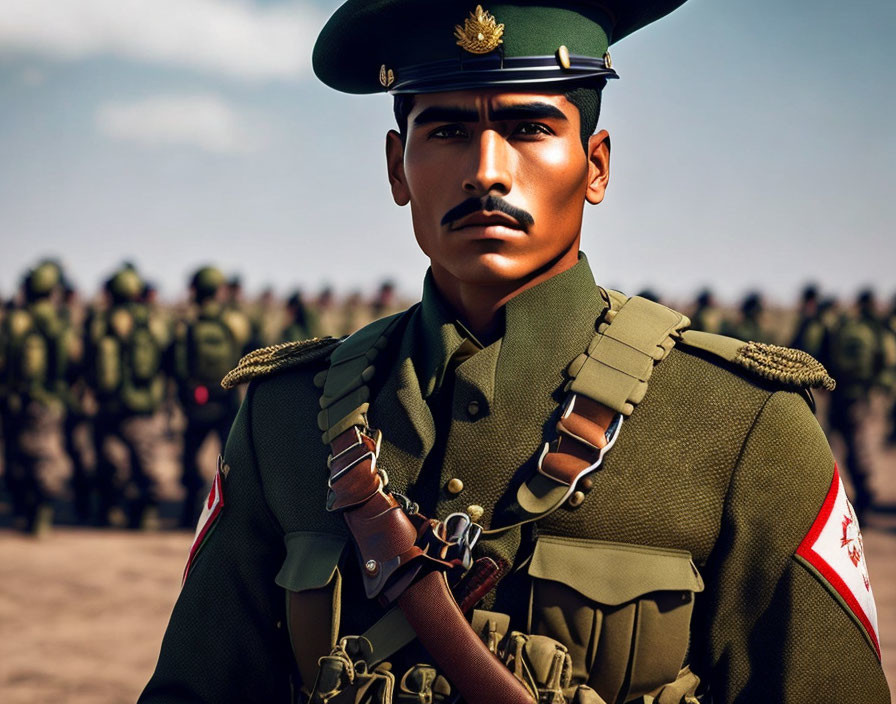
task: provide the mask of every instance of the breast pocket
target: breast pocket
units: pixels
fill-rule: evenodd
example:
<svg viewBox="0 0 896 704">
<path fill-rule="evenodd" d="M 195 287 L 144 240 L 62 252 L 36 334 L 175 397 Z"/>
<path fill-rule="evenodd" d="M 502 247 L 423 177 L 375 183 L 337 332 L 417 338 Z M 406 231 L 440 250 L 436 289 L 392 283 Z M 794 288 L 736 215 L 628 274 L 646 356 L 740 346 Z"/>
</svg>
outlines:
<svg viewBox="0 0 896 704">
<path fill-rule="evenodd" d="M 608 702 L 625 702 L 648 693 L 675 680 L 686 656 L 695 593 L 703 590 L 702 579 L 688 552 L 627 544 L 541 535 L 537 542 L 528 571 L 531 578 L 529 633 L 549 636 L 567 645 L 573 662 L 573 682 L 591 685 Z"/>
<path fill-rule="evenodd" d="M 329 655 L 336 642 L 339 625 L 342 580 L 338 565 L 347 541 L 345 537 L 315 532 L 293 532 L 285 536 L 287 555 L 274 581 L 285 590 L 287 620 L 293 651 L 306 695 L 315 682 L 319 658 Z"/>
</svg>

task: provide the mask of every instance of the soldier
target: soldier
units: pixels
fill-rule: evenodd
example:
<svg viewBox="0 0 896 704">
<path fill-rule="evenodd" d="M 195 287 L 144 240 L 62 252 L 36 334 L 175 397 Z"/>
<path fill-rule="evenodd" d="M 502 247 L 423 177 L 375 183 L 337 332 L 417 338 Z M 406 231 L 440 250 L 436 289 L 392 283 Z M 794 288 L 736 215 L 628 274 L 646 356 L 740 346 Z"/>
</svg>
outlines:
<svg viewBox="0 0 896 704">
<path fill-rule="evenodd" d="M 72 464 L 72 486 L 76 516 L 79 523 L 88 524 L 92 518 L 96 462 L 96 457 L 91 450 L 93 403 L 84 373 L 86 360 L 84 355 L 85 329 L 85 311 L 74 285 L 62 275 L 62 302 L 60 313 L 70 337 L 70 359 L 67 367 L 65 397 L 67 409 L 64 427 L 65 448 Z"/>
<path fill-rule="evenodd" d="M 286 342 L 309 339 L 316 336 L 316 322 L 312 313 L 305 304 L 301 291 L 295 291 L 287 301 L 287 312 L 289 323 L 285 328 L 281 337 L 281 342 Z"/>
<path fill-rule="evenodd" d="M 71 357 L 72 338 L 54 299 L 60 284 L 60 270 L 53 262 L 45 261 L 27 273 L 23 283 L 24 306 L 11 309 L 4 320 L 0 340 L 3 362 L 3 434 L 6 451 L 5 476 L 15 518 L 27 532 L 39 535 L 46 533 L 52 526 L 56 502 L 62 496 L 70 470 L 64 447 L 64 427 L 66 412 L 66 376 Z"/>
<path fill-rule="evenodd" d="M 399 312 L 404 308 L 399 302 L 396 294 L 394 282 L 390 280 L 385 280 L 381 284 L 373 300 L 371 307 L 371 315 L 374 320 Z"/>
<path fill-rule="evenodd" d="M 159 413 L 165 396 L 166 380 L 163 368 L 166 340 L 158 331 L 163 328 L 152 320 L 151 309 L 140 300 L 145 285 L 136 270 L 130 265 L 126 265 L 107 281 L 108 309 L 95 312 L 89 323 L 85 345 L 86 372 L 89 384 L 96 398 L 97 412 L 94 421 L 94 444 L 97 454 L 98 524 L 103 525 L 126 523 L 129 528 L 151 529 L 157 526 L 159 494 L 161 478 L 157 452 L 162 436 L 162 420 Z"/>
<path fill-rule="evenodd" d="M 316 297 L 313 308 L 315 316 L 318 322 L 318 334 L 324 336 L 333 336 L 340 337 L 343 333 L 343 318 L 341 309 L 336 300 L 333 289 L 329 286 L 325 286 Z"/>
<path fill-rule="evenodd" d="M 155 673 L 140 701 L 480 702 L 494 704 L 533 702 L 731 702 L 888 701 L 860 536 L 825 440 L 808 404 L 808 387 L 832 384 L 822 367 L 805 353 L 688 331 L 686 317 L 658 304 L 599 288 L 579 247 L 584 203 L 601 203 L 609 177 L 609 134 L 595 131 L 603 82 L 615 76 L 607 45 L 672 10 L 679 2 L 505 3 L 488 8 L 452 1 L 348 0 L 324 27 L 313 53 L 314 70 L 325 83 L 344 92 L 393 92 L 398 129 L 387 135 L 387 171 L 394 201 L 411 207 L 416 240 L 430 261 L 421 304 L 368 326 L 341 342 L 326 340 L 258 351 L 244 359 L 225 384 L 253 380 L 233 429 L 198 531 Z"/>
<path fill-rule="evenodd" d="M 722 314 L 715 302 L 714 296 L 711 290 L 707 288 L 700 291 L 697 297 L 695 310 L 691 317 L 691 329 L 717 334 L 721 333 L 722 327 Z"/>
<path fill-rule="evenodd" d="M 838 383 L 836 389 L 831 393 L 828 411 L 828 422 L 831 431 L 840 435 L 844 441 L 846 466 L 853 484 L 855 499 L 853 503 L 857 514 L 861 520 L 873 503 L 873 496 L 869 484 L 871 472 L 867 432 L 867 424 L 871 408 L 870 401 L 872 390 L 882 385 L 887 368 L 887 331 L 876 313 L 873 292 L 865 289 L 859 294 L 854 308 L 844 312 L 836 325 L 829 330 L 822 346 L 821 358 Z"/>
<path fill-rule="evenodd" d="M 764 308 L 761 296 L 758 292 L 751 292 L 745 296 L 741 304 L 737 320 L 723 324 L 723 334 L 745 341 L 764 342 L 772 342 L 771 337 L 765 327 L 762 320 Z"/>
<path fill-rule="evenodd" d="M 821 305 L 817 286 L 810 284 L 803 289 L 800 300 L 797 323 L 790 346 L 805 351 L 810 354 L 817 357 L 821 355 L 821 350 L 826 331 L 824 320 L 822 316 L 823 310 Z"/>
<path fill-rule="evenodd" d="M 251 333 L 251 324 L 247 316 L 237 309 L 223 307 L 221 302 L 225 283 L 224 275 L 215 267 L 205 266 L 195 272 L 189 285 L 196 308 L 194 318 L 182 326 L 174 349 L 174 369 L 180 402 L 186 416 L 182 453 L 182 473 L 181 480 L 186 492 L 180 522 L 181 527 L 192 527 L 195 523 L 198 511 L 197 503 L 206 483 L 200 471 L 198 454 L 206 438 L 213 433 L 218 437 L 222 450 L 239 404 L 238 390 L 221 389 L 220 380 L 246 350 Z"/>
</svg>

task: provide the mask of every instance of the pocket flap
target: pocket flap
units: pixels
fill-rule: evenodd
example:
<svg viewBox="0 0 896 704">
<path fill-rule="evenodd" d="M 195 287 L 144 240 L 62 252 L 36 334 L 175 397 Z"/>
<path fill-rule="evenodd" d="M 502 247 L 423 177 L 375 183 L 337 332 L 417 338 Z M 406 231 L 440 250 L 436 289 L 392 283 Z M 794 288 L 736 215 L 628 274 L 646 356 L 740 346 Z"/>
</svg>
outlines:
<svg viewBox="0 0 896 704">
<path fill-rule="evenodd" d="M 297 592 L 324 587 L 332 580 L 342 553 L 347 541 L 347 537 L 315 532 L 293 532 L 285 535 L 287 554 L 283 564 L 275 579 L 277 585 L 287 590 Z"/>
<path fill-rule="evenodd" d="M 704 587 L 702 579 L 688 552 L 682 550 L 662 549 L 638 545 L 552 536 L 539 536 L 528 571 L 532 577 L 564 583 L 595 602 L 615 606 L 632 600 L 644 594 L 657 591 L 681 591 L 702 592 Z"/>
</svg>

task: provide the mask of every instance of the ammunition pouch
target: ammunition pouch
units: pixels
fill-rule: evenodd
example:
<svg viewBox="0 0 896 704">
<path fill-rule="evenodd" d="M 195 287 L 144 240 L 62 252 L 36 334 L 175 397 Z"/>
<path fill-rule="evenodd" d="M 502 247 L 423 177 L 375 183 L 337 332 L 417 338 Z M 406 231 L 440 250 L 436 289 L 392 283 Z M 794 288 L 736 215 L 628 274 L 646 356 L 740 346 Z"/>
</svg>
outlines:
<svg viewBox="0 0 896 704">
<path fill-rule="evenodd" d="M 372 658 L 372 649 L 370 643 L 361 636 L 342 638 L 330 655 L 320 659 L 317 678 L 308 704 L 392 704 L 395 678 L 386 663 L 371 669 L 369 663 Z"/>
<path fill-rule="evenodd" d="M 678 680 L 686 657 L 695 592 L 703 591 L 703 582 L 688 552 L 600 541 L 541 535 L 538 540 L 528 570 L 532 581 L 528 632 L 560 640 L 567 644 L 573 665 L 572 682 L 586 684 L 602 694 L 608 701 L 631 702 L 643 697 L 658 697 L 663 688 Z M 657 699 L 665 704 L 674 693 L 670 689 L 665 699 Z"/>
</svg>

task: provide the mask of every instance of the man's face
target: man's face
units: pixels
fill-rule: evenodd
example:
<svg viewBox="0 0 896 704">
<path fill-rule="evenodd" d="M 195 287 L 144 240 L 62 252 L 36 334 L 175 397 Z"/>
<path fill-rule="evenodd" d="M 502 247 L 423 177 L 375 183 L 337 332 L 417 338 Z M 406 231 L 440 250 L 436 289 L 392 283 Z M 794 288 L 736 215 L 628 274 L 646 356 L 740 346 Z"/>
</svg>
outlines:
<svg viewBox="0 0 896 704">
<path fill-rule="evenodd" d="M 390 178 L 396 203 L 411 205 L 413 224 L 418 244 L 431 261 L 436 281 L 478 285 L 510 285 L 523 283 L 546 272 L 557 273 L 574 264 L 577 259 L 584 201 L 600 202 L 606 182 L 609 155 L 605 132 L 593 137 L 587 154 L 581 142 L 579 110 L 561 94 L 491 91 L 463 91 L 415 96 L 404 146 L 396 133 L 391 132 L 387 144 Z"/>
</svg>

